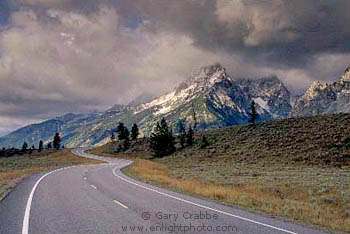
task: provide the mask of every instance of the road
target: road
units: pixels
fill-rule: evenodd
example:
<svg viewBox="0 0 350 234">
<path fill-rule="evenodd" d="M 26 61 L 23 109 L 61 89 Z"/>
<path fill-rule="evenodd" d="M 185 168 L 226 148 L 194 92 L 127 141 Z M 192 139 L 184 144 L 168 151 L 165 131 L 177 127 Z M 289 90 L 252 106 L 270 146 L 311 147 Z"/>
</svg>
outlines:
<svg viewBox="0 0 350 234">
<path fill-rule="evenodd" d="M 123 174 L 120 169 L 132 163 L 126 160 L 100 157 L 86 153 L 83 148 L 72 151 L 79 156 L 105 160 L 107 164 L 77 166 L 34 175 L 26 179 L 15 188 L 0 204 L 0 234 L 104 234 L 131 233 L 135 234 L 142 233 L 205 233 L 270 234 L 321 234 L 328 233 L 268 216 L 255 214 L 239 209 L 230 207 L 163 189 L 131 179 Z"/>
</svg>

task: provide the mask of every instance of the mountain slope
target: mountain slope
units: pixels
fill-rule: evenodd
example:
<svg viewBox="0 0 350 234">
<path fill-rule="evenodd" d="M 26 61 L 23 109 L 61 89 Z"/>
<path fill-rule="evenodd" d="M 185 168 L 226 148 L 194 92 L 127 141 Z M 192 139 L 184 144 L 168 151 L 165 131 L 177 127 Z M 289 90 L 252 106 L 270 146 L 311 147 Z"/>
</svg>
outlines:
<svg viewBox="0 0 350 234">
<path fill-rule="evenodd" d="M 63 144 L 69 147 L 99 145 L 108 141 L 111 134 L 115 129 L 119 122 L 124 122 L 128 127 L 137 122 L 143 135 L 149 135 L 156 121 L 164 117 L 173 128 L 181 118 L 193 126 L 196 121 L 198 131 L 209 128 L 219 128 L 234 125 L 248 123 L 250 103 L 254 100 L 257 104 L 257 110 L 262 121 L 287 117 L 291 109 L 291 95 L 282 82 L 275 77 L 271 77 L 254 80 L 234 79 L 227 75 L 225 69 L 219 64 L 200 68 L 199 73 L 192 76 L 171 92 L 148 102 L 144 103 L 147 98 L 141 98 L 127 106 L 116 105 L 105 112 L 88 114 L 70 114 L 36 125 L 32 125 L 18 130 L 0 139 L 0 145 L 5 147 L 14 146 L 20 147 L 24 140 L 30 144 L 37 144 L 41 138 L 46 142 L 50 141 L 56 130 L 62 134 Z M 52 126 L 51 121 L 57 125 Z M 195 122 L 194 115 L 197 117 Z"/>
</svg>

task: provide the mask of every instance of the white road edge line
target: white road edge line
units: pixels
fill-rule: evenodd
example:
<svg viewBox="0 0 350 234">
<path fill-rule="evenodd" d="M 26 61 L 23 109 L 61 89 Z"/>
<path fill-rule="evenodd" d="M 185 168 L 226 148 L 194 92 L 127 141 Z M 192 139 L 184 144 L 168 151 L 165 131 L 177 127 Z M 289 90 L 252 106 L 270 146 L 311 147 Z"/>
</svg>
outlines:
<svg viewBox="0 0 350 234">
<path fill-rule="evenodd" d="M 97 187 L 93 185 L 89 185 L 96 190 L 97 188 Z"/>
<path fill-rule="evenodd" d="M 74 166 L 70 167 L 57 169 L 53 171 L 47 173 L 40 178 L 35 184 L 28 198 L 24 215 L 22 229 L 22 234 L 28 234 L 29 230 L 29 222 L 31 206 L 35 191 L 39 184 L 44 178 L 53 173 L 66 169 L 76 167 Z"/>
<path fill-rule="evenodd" d="M 280 228 L 267 224 L 256 221 L 246 218 L 239 216 L 223 211 L 199 204 L 180 198 L 173 196 L 169 194 L 158 191 L 136 183 L 132 181 L 126 179 L 116 174 L 115 170 L 120 168 L 118 167 L 117 167 L 113 169 L 113 174 L 118 178 L 126 182 L 142 188 L 159 194 L 176 200 L 193 205 L 202 208 L 206 209 L 232 217 L 256 224 L 267 227 L 277 230 L 287 233 L 294 234 L 299 234 L 294 232 Z"/>
</svg>

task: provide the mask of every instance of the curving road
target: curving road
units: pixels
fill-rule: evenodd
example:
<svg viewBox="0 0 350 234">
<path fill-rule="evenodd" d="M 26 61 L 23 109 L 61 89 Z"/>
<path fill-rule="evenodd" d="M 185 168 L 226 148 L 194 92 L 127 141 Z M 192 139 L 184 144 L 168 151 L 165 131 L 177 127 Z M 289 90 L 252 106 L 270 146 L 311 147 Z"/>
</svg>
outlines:
<svg viewBox="0 0 350 234">
<path fill-rule="evenodd" d="M 241 210 L 170 191 L 137 181 L 128 177 L 121 173 L 120 169 L 132 163 L 126 160 L 101 157 L 89 154 L 81 148 L 73 150 L 74 154 L 84 157 L 99 159 L 108 162 L 104 164 L 72 167 L 34 175 L 26 179 L 15 188 L 0 204 L 0 234 L 104 234 L 131 233 L 135 234 L 142 233 L 208 233 L 271 234 L 322 234 L 326 232 L 287 222 L 268 216 L 254 214 Z"/>
</svg>

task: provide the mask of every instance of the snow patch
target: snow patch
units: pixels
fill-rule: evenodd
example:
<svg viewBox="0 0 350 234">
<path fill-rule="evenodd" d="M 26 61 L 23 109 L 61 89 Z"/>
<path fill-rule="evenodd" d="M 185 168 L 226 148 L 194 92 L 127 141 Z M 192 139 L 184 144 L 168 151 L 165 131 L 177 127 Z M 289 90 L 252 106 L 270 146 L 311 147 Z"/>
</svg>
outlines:
<svg viewBox="0 0 350 234">
<path fill-rule="evenodd" d="M 154 113 L 154 115 L 166 114 L 167 113 L 171 111 L 172 110 L 172 106 L 166 106 L 164 107 L 163 107 Z"/>
<path fill-rule="evenodd" d="M 253 98 L 254 102 L 256 103 L 262 108 L 268 111 L 270 110 L 270 107 L 268 106 L 268 102 L 263 100 L 261 97 L 257 97 L 259 98 Z"/>
</svg>

